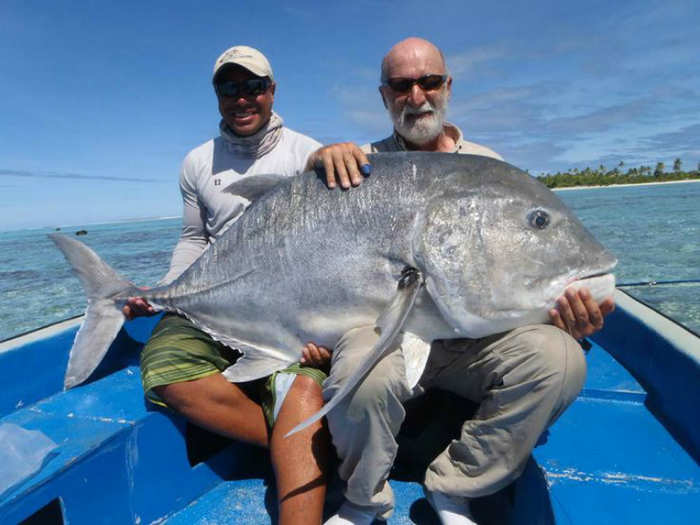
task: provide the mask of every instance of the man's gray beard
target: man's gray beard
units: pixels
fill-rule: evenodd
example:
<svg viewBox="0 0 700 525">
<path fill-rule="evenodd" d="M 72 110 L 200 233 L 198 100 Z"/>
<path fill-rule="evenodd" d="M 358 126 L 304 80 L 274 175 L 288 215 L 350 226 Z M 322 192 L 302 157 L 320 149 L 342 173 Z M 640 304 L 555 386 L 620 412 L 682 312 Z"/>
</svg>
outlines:
<svg viewBox="0 0 700 525">
<path fill-rule="evenodd" d="M 433 140 L 439 136 L 443 129 L 445 120 L 446 104 L 440 104 L 436 108 L 426 100 L 424 104 L 418 108 L 411 108 L 406 104 L 399 113 L 395 114 L 392 109 L 388 109 L 395 128 L 399 135 L 409 142 L 418 145 L 423 145 Z M 416 121 L 410 117 L 426 112 L 432 112 L 429 116 L 423 116 Z"/>
</svg>

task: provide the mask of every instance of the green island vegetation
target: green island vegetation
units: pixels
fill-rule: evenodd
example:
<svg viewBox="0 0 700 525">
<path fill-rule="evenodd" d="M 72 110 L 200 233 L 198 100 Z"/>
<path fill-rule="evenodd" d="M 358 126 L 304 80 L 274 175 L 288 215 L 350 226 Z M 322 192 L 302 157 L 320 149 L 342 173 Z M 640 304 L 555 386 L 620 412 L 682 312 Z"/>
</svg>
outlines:
<svg viewBox="0 0 700 525">
<path fill-rule="evenodd" d="M 554 174 L 544 174 L 536 177 L 549 188 L 579 187 L 584 186 L 604 186 L 624 184 L 637 184 L 700 179 L 700 163 L 695 171 L 682 171 L 682 159 L 676 158 L 673 164 L 672 171 L 666 172 L 664 162 L 658 162 L 653 170 L 648 166 L 633 167 L 624 171 L 624 162 L 620 162 L 618 166 L 610 170 L 601 165 L 596 169 L 586 168 L 582 170 L 576 168 L 566 172 L 558 172 Z"/>
</svg>

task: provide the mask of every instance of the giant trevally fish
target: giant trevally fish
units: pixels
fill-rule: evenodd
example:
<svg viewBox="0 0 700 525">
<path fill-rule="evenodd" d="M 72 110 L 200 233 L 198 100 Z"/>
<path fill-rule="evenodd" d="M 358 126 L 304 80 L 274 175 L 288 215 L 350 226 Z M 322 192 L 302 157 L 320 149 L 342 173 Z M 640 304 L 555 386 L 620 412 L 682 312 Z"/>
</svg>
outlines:
<svg viewBox="0 0 700 525">
<path fill-rule="evenodd" d="M 587 285 L 597 301 L 613 295 L 615 258 L 601 246 L 553 192 L 526 173 L 504 162 L 480 156 L 428 153 L 374 154 L 372 175 L 357 188 L 347 191 L 330 191 L 313 171 L 291 178 L 261 176 L 242 179 L 226 189 L 253 203 L 182 275 L 169 285 L 142 290 L 119 276 L 90 249 L 77 240 L 57 234 L 51 236 L 76 271 L 88 296 L 87 314 L 74 342 L 64 383 L 67 389 L 86 380 L 102 359 L 124 321 L 121 309 L 129 296 L 144 296 L 155 308 L 182 314 L 215 339 L 242 352 L 242 357 L 223 373 L 232 382 L 254 380 L 299 361 L 303 345 L 309 341 L 332 348 L 344 332 L 361 325 L 374 325 L 382 335 L 361 366 L 315 418 L 326 413 L 363 378 L 388 347 L 401 336 L 409 384 L 414 385 L 420 377 L 433 339 L 462 337 L 477 338 L 548 319 L 548 311 L 568 286 Z"/>
</svg>

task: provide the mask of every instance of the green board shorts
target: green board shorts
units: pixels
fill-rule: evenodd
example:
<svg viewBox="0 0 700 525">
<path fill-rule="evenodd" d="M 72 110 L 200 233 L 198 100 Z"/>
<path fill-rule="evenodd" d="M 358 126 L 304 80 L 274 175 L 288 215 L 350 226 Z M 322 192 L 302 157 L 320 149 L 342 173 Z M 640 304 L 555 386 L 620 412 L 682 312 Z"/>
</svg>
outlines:
<svg viewBox="0 0 700 525">
<path fill-rule="evenodd" d="M 236 362 L 241 353 L 214 340 L 184 317 L 167 313 L 155 327 L 150 338 L 142 350 L 140 361 L 142 384 L 147 399 L 156 404 L 167 407 L 166 403 L 153 391 L 154 387 L 199 379 L 216 373 L 220 373 Z M 261 380 L 240 385 L 262 406 L 268 425 L 272 428 L 288 391 L 297 375 L 309 376 L 321 385 L 327 376 L 323 371 L 316 368 L 296 363 Z"/>
</svg>

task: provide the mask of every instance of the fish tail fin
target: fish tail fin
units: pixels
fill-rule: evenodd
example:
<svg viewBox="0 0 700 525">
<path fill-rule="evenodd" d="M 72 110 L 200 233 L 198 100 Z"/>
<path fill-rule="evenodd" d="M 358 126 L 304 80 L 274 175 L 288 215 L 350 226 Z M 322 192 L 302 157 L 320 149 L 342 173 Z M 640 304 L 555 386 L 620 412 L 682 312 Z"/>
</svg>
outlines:
<svg viewBox="0 0 700 525">
<path fill-rule="evenodd" d="M 87 296 L 88 304 L 84 320 L 77 334 L 70 352 L 69 361 L 64 380 L 64 388 L 69 389 L 85 381 L 100 363 L 124 323 L 124 316 L 121 310 L 123 305 L 112 298 L 117 296 L 122 297 L 139 294 L 139 289 L 134 285 L 120 276 L 92 250 L 82 242 L 60 234 L 50 234 L 49 236 L 61 251 L 78 277 Z"/>
<path fill-rule="evenodd" d="M 72 347 L 70 351 L 68 364 L 64 378 L 64 389 L 67 390 L 86 381 L 98 366 L 106 354 L 121 328 L 125 319 L 121 310 L 114 301 L 104 300 L 89 302 L 85 315 L 85 318 L 76 336 Z"/>
</svg>

